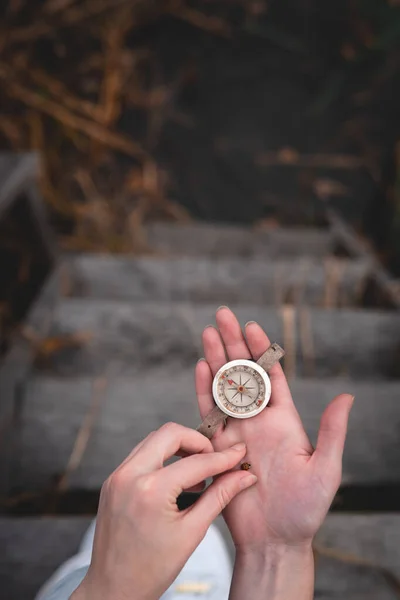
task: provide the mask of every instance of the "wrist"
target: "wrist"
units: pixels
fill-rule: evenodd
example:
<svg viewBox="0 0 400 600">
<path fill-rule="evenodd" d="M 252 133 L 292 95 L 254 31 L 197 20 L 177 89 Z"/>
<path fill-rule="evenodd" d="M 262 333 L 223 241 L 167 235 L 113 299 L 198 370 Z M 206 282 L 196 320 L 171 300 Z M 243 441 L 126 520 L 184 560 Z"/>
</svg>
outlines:
<svg viewBox="0 0 400 600">
<path fill-rule="evenodd" d="M 230 600 L 242 597 L 244 590 L 255 600 L 268 598 L 272 600 L 284 600 L 299 599 L 311 600 L 313 596 L 314 572 L 314 560 L 311 541 L 300 545 L 272 544 L 266 545 L 262 548 L 254 548 L 238 549 L 236 554 L 233 583 Z"/>
<path fill-rule="evenodd" d="M 290 544 L 282 542 L 272 542 L 261 545 L 256 545 L 236 546 L 236 558 L 244 562 L 250 562 L 261 566 L 272 561 L 282 563 L 289 561 L 303 560 L 312 555 L 312 546 L 313 540 L 311 539 L 300 543 Z"/>
</svg>

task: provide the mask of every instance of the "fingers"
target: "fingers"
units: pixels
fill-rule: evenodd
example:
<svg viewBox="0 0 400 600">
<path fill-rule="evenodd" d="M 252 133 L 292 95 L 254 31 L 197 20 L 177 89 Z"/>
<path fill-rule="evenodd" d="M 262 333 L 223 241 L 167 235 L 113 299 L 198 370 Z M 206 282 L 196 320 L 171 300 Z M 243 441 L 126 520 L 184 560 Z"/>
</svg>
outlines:
<svg viewBox="0 0 400 600">
<path fill-rule="evenodd" d="M 212 376 L 214 376 L 221 366 L 226 363 L 226 354 L 229 360 L 241 358 L 249 359 L 253 357 L 256 361 L 270 345 L 270 340 L 259 324 L 252 322 L 248 323 L 245 328 L 246 340 L 243 335 L 241 327 L 234 313 L 228 307 L 221 307 L 216 314 L 216 319 L 219 331 L 210 325 L 203 331 L 203 342 L 205 357 L 210 367 Z M 271 405 L 293 405 L 291 393 L 281 365 L 277 363 L 268 373 L 271 380 L 272 393 L 271 398 Z M 196 370 L 196 377 L 197 393 L 203 397 L 199 401 L 200 412 L 202 419 L 210 411 L 214 404 L 211 393 L 212 377 L 211 382 L 204 365 L 200 363 Z M 208 391 L 206 385 L 209 385 Z"/>
<path fill-rule="evenodd" d="M 198 493 L 203 492 L 206 486 L 206 482 L 205 480 L 189 488 L 184 490 L 184 492 Z"/>
<path fill-rule="evenodd" d="M 255 475 L 241 471 L 235 471 L 223 475 L 217 478 L 189 510 L 186 519 L 193 522 L 193 525 L 198 528 L 200 522 L 202 525 L 206 519 L 207 528 L 212 522 L 226 507 L 232 499 L 242 491 L 252 486 L 258 481 Z"/>
<path fill-rule="evenodd" d="M 212 326 L 207 326 L 203 332 L 202 338 L 204 350 L 205 358 L 209 364 L 213 375 L 215 375 L 221 366 L 227 362 L 226 358 L 225 349 L 220 335 L 217 329 Z"/>
<path fill-rule="evenodd" d="M 195 383 L 199 409 L 201 419 L 204 419 L 207 415 L 213 409 L 215 405 L 212 394 L 212 386 L 213 376 L 209 365 L 206 360 L 202 359 L 197 363 L 195 373 Z"/>
<path fill-rule="evenodd" d="M 343 394 L 336 397 L 328 406 L 322 415 L 318 437 L 316 449 L 312 457 L 312 460 L 319 471 L 323 474 L 331 475 L 337 467 L 340 478 L 342 459 L 346 435 L 349 416 L 354 400 L 354 396 L 347 394 Z"/>
<path fill-rule="evenodd" d="M 190 488 L 202 481 L 208 478 L 213 477 L 231 469 L 237 465 L 243 458 L 246 452 L 246 445 L 241 443 L 236 445 L 221 452 L 217 452 L 190 456 L 179 461 L 164 468 L 160 475 L 162 478 L 162 484 L 165 488 L 171 490 L 171 487 L 177 495 L 184 489 Z"/>
<path fill-rule="evenodd" d="M 271 382 L 271 404 L 275 406 L 293 404 L 292 396 L 284 373 L 281 364 L 277 363 L 268 372 Z M 248 346 L 254 359 L 257 361 L 270 345 L 270 340 L 259 324 L 255 322 L 248 322 L 245 327 L 245 333 Z"/>
<path fill-rule="evenodd" d="M 175 423 L 167 423 L 158 430 L 149 435 L 142 443 L 139 448 L 134 450 L 131 454 L 131 460 L 135 462 L 135 468 L 136 472 L 146 473 L 161 468 L 166 460 L 177 454 L 180 450 L 189 454 L 208 453 L 213 452 L 213 448 L 211 443 L 205 436 L 194 430 Z M 206 477 L 198 479 L 195 483 L 197 483 Z"/>
<path fill-rule="evenodd" d="M 222 339 L 224 343 L 229 360 L 242 359 L 250 359 L 252 358 L 248 347 L 244 338 L 240 324 L 232 311 L 226 307 L 221 307 L 216 314 L 216 320 L 220 333 Z"/>
</svg>

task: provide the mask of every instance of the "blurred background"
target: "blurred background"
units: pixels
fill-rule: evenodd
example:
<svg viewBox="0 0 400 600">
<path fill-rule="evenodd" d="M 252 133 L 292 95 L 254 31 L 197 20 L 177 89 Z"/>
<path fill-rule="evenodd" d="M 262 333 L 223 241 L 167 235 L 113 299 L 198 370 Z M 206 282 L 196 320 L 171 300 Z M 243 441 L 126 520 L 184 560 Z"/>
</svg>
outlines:
<svg viewBox="0 0 400 600">
<path fill-rule="evenodd" d="M 400 407 L 400 131 L 400 2 L 396 0 L 169 0 L 4 0 L 0 7 L 0 443 L 1 456 L 0 597 L 9 600 L 31 597 L 58 564 L 72 553 L 96 509 L 100 484 L 143 436 L 169 419 L 195 427 L 197 420 L 191 368 L 201 354 L 200 335 L 221 303 L 235 308 L 242 323 L 255 318 L 287 352 L 284 367 L 308 433 L 315 440 L 321 410 L 336 393 L 350 390 L 356 397 L 345 458 L 343 483 L 317 545 L 317 598 L 398 598 L 400 593 Z"/>
</svg>

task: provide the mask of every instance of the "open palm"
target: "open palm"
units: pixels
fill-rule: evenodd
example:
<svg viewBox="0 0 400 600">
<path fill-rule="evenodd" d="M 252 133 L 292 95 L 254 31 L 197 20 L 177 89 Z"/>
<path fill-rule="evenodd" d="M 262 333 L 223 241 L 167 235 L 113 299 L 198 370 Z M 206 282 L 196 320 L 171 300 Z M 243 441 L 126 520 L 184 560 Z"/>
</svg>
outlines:
<svg viewBox="0 0 400 600">
<path fill-rule="evenodd" d="M 220 451 L 242 441 L 247 444 L 247 454 L 244 460 L 251 464 L 251 470 L 258 478 L 258 483 L 250 489 L 244 491 L 233 500 L 224 511 L 224 516 L 236 546 L 242 548 L 257 547 L 267 543 L 276 544 L 300 544 L 312 539 L 323 521 L 340 483 L 342 458 L 349 414 L 354 398 L 347 393 L 336 397 L 325 410 L 322 416 L 317 445 L 315 451 L 306 434 L 295 406 L 282 368 L 278 363 L 269 371 L 272 393 L 269 405 L 258 415 L 249 419 L 229 419 L 225 427 L 221 426 L 212 439 L 214 449 Z M 199 362 L 196 368 L 196 387 L 201 417 L 205 417 L 214 406 L 211 390 L 213 376 L 227 360 L 259 358 L 271 343 L 258 323 L 248 323 L 245 328 L 245 338 L 235 315 L 228 308 L 222 307 L 217 312 L 216 318 L 218 329 L 208 326 L 203 333 L 205 360 Z"/>
</svg>

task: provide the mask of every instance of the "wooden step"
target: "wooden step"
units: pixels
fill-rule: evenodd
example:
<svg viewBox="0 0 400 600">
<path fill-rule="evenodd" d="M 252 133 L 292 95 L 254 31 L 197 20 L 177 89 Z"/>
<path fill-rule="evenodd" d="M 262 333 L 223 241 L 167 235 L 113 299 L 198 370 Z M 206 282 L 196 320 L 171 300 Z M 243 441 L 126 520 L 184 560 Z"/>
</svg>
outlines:
<svg viewBox="0 0 400 600">
<path fill-rule="evenodd" d="M 339 550 L 355 554 L 353 563 L 318 554 L 315 598 L 325 600 L 394 600 L 398 597 L 388 581 L 378 568 L 356 564 L 364 560 L 371 561 L 379 567 L 390 569 L 393 574 L 400 578 L 400 516 L 392 514 L 359 517 L 351 515 L 341 516 L 329 515 L 317 539 L 318 545 L 323 552 L 325 544 L 335 553 Z M 0 583 L 1 597 L 8 600 L 25 600 L 33 597 L 58 566 L 77 551 L 82 537 L 90 523 L 90 518 L 44 517 L 46 518 L 0 519 Z M 340 539 L 332 538 L 332 532 L 340 532 Z"/>
<path fill-rule="evenodd" d="M 55 372 L 74 374 L 101 373 L 111 361 L 123 372 L 133 372 L 139 367 L 157 364 L 176 364 L 190 367 L 201 354 L 201 333 L 206 324 L 214 322 L 216 305 L 176 302 L 128 302 L 76 298 L 63 300 L 55 310 L 51 327 L 53 335 L 62 335 L 73 332 L 91 331 L 92 338 L 81 348 L 53 354 L 48 361 L 48 368 Z M 296 311 L 289 306 L 285 311 L 253 305 L 232 306 L 243 326 L 248 320 L 256 320 L 265 328 L 271 338 L 291 352 L 299 374 L 322 376 L 343 375 L 359 376 L 368 379 L 399 376 L 399 365 L 400 314 L 393 312 L 350 310 L 325 310 L 317 309 Z"/>
<path fill-rule="evenodd" d="M 199 422 L 192 372 L 162 368 L 140 372 L 137 377 L 126 378 L 117 376 L 109 379 L 105 392 L 99 395 L 93 386 L 94 380 L 89 378 L 64 379 L 60 378 L 38 377 L 27 386 L 21 427 L 20 452 L 13 470 L 13 488 L 25 491 L 46 489 L 54 479 L 64 471 L 79 431 L 94 402 L 98 403 L 99 408 L 85 453 L 78 467 L 70 477 L 70 487 L 80 489 L 99 489 L 106 478 L 130 452 L 135 445 L 151 431 L 171 420 L 194 428 Z M 400 413 L 398 406 L 400 383 L 387 383 L 357 382 L 340 378 L 321 380 L 294 379 L 291 383 L 293 396 L 310 438 L 315 443 L 321 414 L 330 400 L 339 393 L 348 392 L 354 394 L 356 398 L 350 420 L 349 431 L 344 458 L 343 483 L 349 485 L 400 483 L 400 445 L 397 440 L 400 427 Z"/>
<path fill-rule="evenodd" d="M 154 298 L 166 301 L 176 300 L 198 302 L 214 302 L 222 304 L 256 301 L 260 304 L 272 304 L 281 305 L 287 302 L 320 306 L 353 306 L 359 304 L 369 276 L 369 264 L 365 261 L 341 260 L 331 257 L 324 262 L 317 258 L 297 257 L 290 259 L 269 261 L 257 259 L 251 261 L 241 258 L 232 258 L 174 257 L 167 260 L 153 257 L 137 258 L 118 257 L 107 255 L 84 255 L 70 259 L 65 266 L 71 286 L 70 295 L 127 300 L 145 300 Z"/>
<path fill-rule="evenodd" d="M 146 236 L 149 247 L 154 251 L 166 255 L 204 256 L 215 257 L 228 257 L 239 256 L 245 258 L 261 257 L 270 259 L 285 256 L 309 255 L 318 257 L 331 253 L 334 249 L 334 240 L 328 229 L 317 229 L 304 227 L 282 228 L 267 230 L 259 230 L 249 227 L 241 227 L 232 225 L 196 222 L 187 224 L 167 223 L 153 223 L 147 227 Z"/>
</svg>

